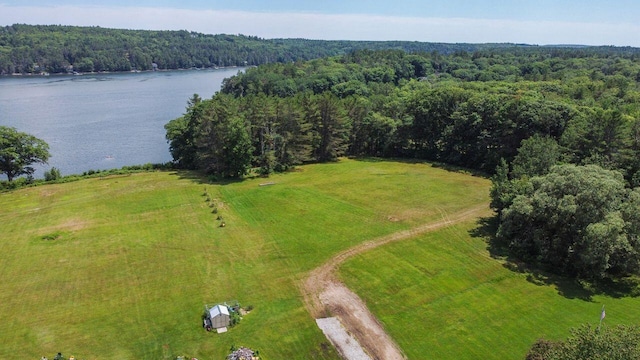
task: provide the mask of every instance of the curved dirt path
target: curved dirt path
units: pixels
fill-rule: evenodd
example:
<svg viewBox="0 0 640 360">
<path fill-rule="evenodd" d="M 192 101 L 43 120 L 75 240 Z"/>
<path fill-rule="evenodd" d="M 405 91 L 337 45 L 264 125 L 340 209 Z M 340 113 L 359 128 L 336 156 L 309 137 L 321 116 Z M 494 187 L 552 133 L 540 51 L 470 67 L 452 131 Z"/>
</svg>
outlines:
<svg viewBox="0 0 640 360">
<path fill-rule="evenodd" d="M 354 256 L 392 242 L 409 239 L 421 234 L 433 231 L 456 223 L 475 218 L 490 211 L 486 204 L 482 204 L 451 215 L 443 215 L 442 220 L 425 224 L 411 229 L 398 232 L 363 243 L 341 252 L 319 267 L 311 271 L 308 277 L 303 281 L 301 290 L 304 298 L 305 305 L 312 316 L 316 319 L 331 316 L 338 317 L 343 326 L 354 336 L 365 350 L 373 359 L 386 360 L 402 360 L 406 358 L 400 349 L 386 332 L 378 320 L 368 309 L 366 305 L 360 298 L 337 279 L 335 272 L 342 263 Z"/>
</svg>

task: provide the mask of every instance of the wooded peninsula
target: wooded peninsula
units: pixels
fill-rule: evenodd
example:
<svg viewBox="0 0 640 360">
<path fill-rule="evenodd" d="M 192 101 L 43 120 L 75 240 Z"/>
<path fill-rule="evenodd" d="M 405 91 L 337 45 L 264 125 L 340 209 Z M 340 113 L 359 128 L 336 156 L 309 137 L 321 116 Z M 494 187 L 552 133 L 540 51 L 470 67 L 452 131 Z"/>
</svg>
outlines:
<svg viewBox="0 0 640 360">
<path fill-rule="evenodd" d="M 442 54 L 451 54 L 457 52 L 472 52 L 490 49 L 538 49 L 538 46 L 519 44 L 455 44 L 406 41 L 333 41 L 298 39 L 263 39 L 253 36 L 220 34 L 210 35 L 187 31 L 164 31 L 132 30 L 52 25 L 32 25 L 17 24 L 0 28 L 0 75 L 79 72 L 115 72 L 152 70 L 156 64 L 157 69 L 180 69 L 256 65 L 267 63 L 301 61 L 344 54 L 361 49 L 377 50 L 394 49 L 411 53 L 424 52 L 436 52 Z M 592 53 L 611 53 L 640 54 L 640 49 L 630 48 L 590 47 L 588 51 Z"/>
</svg>

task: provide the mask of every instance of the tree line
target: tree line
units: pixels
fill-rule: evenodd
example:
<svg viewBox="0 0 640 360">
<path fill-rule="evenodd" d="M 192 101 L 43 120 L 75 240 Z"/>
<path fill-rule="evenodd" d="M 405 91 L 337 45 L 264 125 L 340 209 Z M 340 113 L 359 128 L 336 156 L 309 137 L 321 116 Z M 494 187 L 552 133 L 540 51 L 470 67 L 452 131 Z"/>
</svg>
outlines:
<svg viewBox="0 0 640 360">
<path fill-rule="evenodd" d="M 403 50 L 410 53 L 423 52 L 437 52 L 441 54 L 466 53 L 489 49 L 509 51 L 520 49 L 534 49 L 538 47 L 521 44 L 456 44 L 396 41 L 331 41 L 300 39 L 263 39 L 253 36 L 220 34 L 210 35 L 187 31 L 162 31 L 132 30 L 52 25 L 35 25 L 15 24 L 10 26 L 0 27 L 0 75 L 19 73 L 23 74 L 79 72 L 116 72 L 136 70 L 152 70 L 154 63 L 160 69 L 177 69 L 256 65 L 278 62 L 293 62 L 346 54 L 355 50 L 364 49 L 380 50 L 387 49 Z M 583 51 L 594 52 L 609 52 L 609 48 L 590 48 Z M 638 54 L 638 49 L 629 48 L 619 48 L 615 50 Z"/>
<path fill-rule="evenodd" d="M 0 28 L 0 74 L 29 73 L 64 73 L 69 71 L 86 72 L 118 72 L 136 70 L 152 70 L 154 63 L 160 69 L 175 69 L 257 65 L 275 62 L 291 62 L 344 54 L 356 49 L 401 49 L 407 51 L 437 51 L 445 53 L 456 51 L 472 51 L 489 45 L 427 43 L 391 41 L 376 42 L 370 41 L 330 41 L 299 39 L 263 39 L 253 36 L 219 34 L 211 35 L 187 31 L 162 31 L 132 30 L 52 25 L 34 25 L 17 24 Z M 496 46 L 512 47 L 516 45 L 505 44 Z"/>
<path fill-rule="evenodd" d="M 273 168 L 284 169 L 308 161 L 330 161 L 339 156 L 370 156 L 416 158 L 439 161 L 493 174 L 501 159 L 511 163 L 516 157 L 523 141 L 534 137 L 551 140 L 557 150 L 557 161 L 575 164 L 594 164 L 621 171 L 628 182 L 640 181 L 640 109 L 638 81 L 640 77 L 640 65 L 634 55 L 586 54 L 579 50 L 541 55 L 537 50 L 522 54 L 499 51 L 445 55 L 434 53 L 412 54 L 397 50 L 377 51 L 360 50 L 346 55 L 303 62 L 267 64 L 226 79 L 220 92 L 211 99 L 190 101 L 185 116 L 168 124 L 168 138 L 173 151 L 182 155 L 175 157 L 176 163 L 188 167 L 198 167 L 196 160 L 210 147 L 196 145 L 203 140 L 202 133 L 213 117 L 223 124 L 231 118 L 242 124 L 251 145 L 248 167 L 256 167 L 271 152 Z M 175 136 L 189 138 L 189 151 L 173 140 Z M 540 63 L 537 67 L 548 70 L 530 72 L 530 63 Z M 468 72 L 480 74 L 470 78 Z"/>
<path fill-rule="evenodd" d="M 333 161 L 342 156 L 365 156 L 422 159 L 475 169 L 493 176 L 492 205 L 500 219 L 496 242 L 513 256 L 556 272 L 591 280 L 640 273 L 640 204 L 637 188 L 640 182 L 640 64 L 636 53 L 614 48 L 603 51 L 549 48 L 511 51 L 500 50 L 449 54 L 359 50 L 340 56 L 302 62 L 265 64 L 225 80 L 221 91 L 210 99 L 192 97 L 183 116 L 166 124 L 167 137 L 176 166 L 203 170 L 218 177 L 241 177 L 253 169 L 264 175 L 309 162 Z"/>
</svg>

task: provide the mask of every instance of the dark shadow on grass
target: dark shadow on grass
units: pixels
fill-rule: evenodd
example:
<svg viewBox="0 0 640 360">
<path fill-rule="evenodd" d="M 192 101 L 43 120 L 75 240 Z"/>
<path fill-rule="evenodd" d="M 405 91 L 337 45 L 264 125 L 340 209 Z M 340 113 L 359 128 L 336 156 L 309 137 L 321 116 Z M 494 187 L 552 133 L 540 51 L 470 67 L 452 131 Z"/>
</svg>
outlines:
<svg viewBox="0 0 640 360">
<path fill-rule="evenodd" d="M 396 161 L 396 159 L 390 159 L 378 157 L 362 157 L 354 156 L 350 156 L 347 158 L 354 160 L 362 162 L 376 163 L 388 161 Z"/>
<path fill-rule="evenodd" d="M 634 297 L 640 297 L 640 278 L 636 277 L 623 277 L 616 279 L 605 279 L 599 280 L 593 284 L 597 293 L 601 293 L 615 298 Z"/>
<path fill-rule="evenodd" d="M 477 226 L 469 231 L 471 237 L 483 239 L 492 258 L 502 261 L 505 268 L 517 273 L 523 274 L 530 283 L 540 286 L 552 286 L 557 290 L 559 295 L 569 299 L 580 299 L 584 301 L 593 301 L 593 295 L 604 295 L 616 298 L 640 296 L 640 277 L 628 277 L 617 279 L 605 279 L 594 281 L 587 281 L 568 276 L 555 274 L 547 268 L 534 264 L 528 264 L 514 257 L 510 253 L 508 244 L 500 241 L 496 236 L 500 217 L 496 216 L 480 218 L 477 222 Z"/>
<path fill-rule="evenodd" d="M 442 169 L 447 171 L 468 174 L 477 177 L 487 178 L 491 177 L 488 174 L 479 170 L 471 169 L 444 163 L 434 162 L 429 162 L 433 167 Z"/>
<path fill-rule="evenodd" d="M 170 173 L 177 176 L 180 179 L 185 179 L 190 180 L 198 184 L 211 185 L 226 185 L 241 182 L 252 177 L 240 178 L 226 178 L 218 179 L 214 177 L 208 175 L 194 170 L 175 170 Z"/>
<path fill-rule="evenodd" d="M 461 173 L 467 174 L 473 176 L 487 178 L 490 176 L 485 173 L 477 170 L 462 167 L 439 162 L 422 159 L 412 158 L 393 158 L 371 157 L 349 157 L 349 158 L 357 161 L 374 163 L 383 162 L 393 162 L 409 164 L 425 164 L 437 168 L 452 172 Z"/>
<path fill-rule="evenodd" d="M 511 258 L 507 258 L 503 265 L 506 269 L 525 275 L 528 282 L 540 286 L 552 286 L 557 290 L 558 294 L 568 299 L 578 299 L 589 302 L 593 302 L 593 296 L 599 293 L 586 283 L 573 278 L 554 274 L 546 271 L 545 270 Z"/>
<path fill-rule="evenodd" d="M 208 184 L 210 183 L 205 176 L 201 173 L 196 171 L 188 170 L 183 170 L 180 169 L 170 172 L 171 175 L 175 175 L 176 176 L 180 179 L 185 179 L 190 180 L 199 184 Z"/>
<path fill-rule="evenodd" d="M 472 237 L 477 238 L 482 238 L 487 243 L 489 252 L 492 258 L 502 259 L 508 256 L 508 246 L 498 242 L 495 236 L 499 223 L 499 219 L 498 214 L 494 216 L 484 217 L 479 218 L 476 222 L 477 226 L 469 232 Z"/>
</svg>

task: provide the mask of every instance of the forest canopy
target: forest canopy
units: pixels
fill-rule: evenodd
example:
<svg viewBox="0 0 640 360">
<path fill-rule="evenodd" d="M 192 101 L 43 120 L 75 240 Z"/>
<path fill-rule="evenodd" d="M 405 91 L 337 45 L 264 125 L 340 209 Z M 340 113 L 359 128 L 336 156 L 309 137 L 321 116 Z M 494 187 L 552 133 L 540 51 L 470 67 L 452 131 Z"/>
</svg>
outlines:
<svg viewBox="0 0 640 360">
<path fill-rule="evenodd" d="M 344 54 L 357 49 L 399 49 L 409 52 L 428 52 L 435 51 L 446 54 L 458 51 L 473 51 L 489 47 L 503 47 L 510 48 L 526 45 L 503 44 L 451 44 L 399 41 L 332 41 L 297 39 L 263 39 L 253 36 L 220 34 L 210 35 L 187 31 L 163 31 L 133 30 L 52 25 L 32 25 L 17 24 L 0 28 L 0 75 L 18 73 L 23 74 L 81 72 L 116 72 L 136 70 L 152 70 L 155 63 L 158 69 L 178 69 L 257 65 L 268 63 L 301 61 Z"/>
<path fill-rule="evenodd" d="M 176 161 L 180 165 L 194 167 L 208 147 L 203 144 L 202 130 L 213 118 L 241 117 L 252 142 L 252 166 L 257 167 L 267 161 L 280 170 L 308 161 L 330 161 L 339 156 L 376 156 L 426 159 L 493 173 L 503 158 L 510 165 L 524 151 L 516 162 L 516 173 L 527 173 L 532 165 L 526 161 L 549 153 L 535 149 L 530 139 L 544 140 L 543 149 L 555 149 L 545 168 L 560 162 L 583 165 L 596 164 L 608 169 L 618 169 L 630 183 L 640 180 L 640 89 L 640 65 L 637 55 L 618 52 L 595 53 L 579 49 L 561 49 L 549 48 L 524 51 L 485 51 L 444 55 L 433 53 L 412 54 L 397 50 L 376 51 L 360 50 L 341 56 L 303 62 L 266 64 L 225 80 L 221 92 L 212 98 L 189 104 L 185 117 L 179 120 L 185 131 L 176 133 L 176 126 L 168 125 L 173 131 L 168 135 L 172 151 L 182 154 Z"/>
<path fill-rule="evenodd" d="M 176 166 L 203 170 L 218 176 L 244 176 L 252 167 L 264 175 L 307 162 L 333 161 L 342 156 L 424 159 L 493 174 L 492 207 L 500 217 L 499 239 L 514 257 L 543 266 L 556 272 L 588 279 L 623 276 L 640 272 L 640 240 L 638 236 L 638 190 L 631 191 L 640 184 L 640 57 L 623 49 L 594 50 L 588 49 L 531 48 L 508 51 L 500 49 L 448 54 L 358 50 L 344 55 L 302 62 L 265 64 L 225 80 L 221 91 L 210 99 L 191 98 L 184 116 L 167 124 L 167 136 Z"/>
<path fill-rule="evenodd" d="M 178 69 L 241 66 L 253 66 L 276 62 L 287 63 L 348 54 L 357 50 L 401 50 L 408 53 L 469 54 L 481 51 L 517 52 L 521 51 L 540 50 L 545 53 L 563 48 L 543 47 L 532 45 L 503 43 L 499 44 L 437 43 L 409 41 L 365 41 L 290 39 L 264 39 L 254 36 L 222 34 L 212 35 L 189 31 L 165 31 L 135 30 L 53 25 L 35 25 L 15 24 L 10 26 L 0 27 L 0 75 L 78 72 L 111 72 L 152 70 L 155 64 L 158 69 Z M 574 50 L 590 53 L 640 55 L 640 49 L 628 47 L 578 47 Z M 522 72 L 529 73 L 548 71 L 543 64 L 532 63 Z M 472 76 L 477 73 L 461 67 L 456 75 Z M 372 69 L 371 77 L 383 75 Z"/>
</svg>

